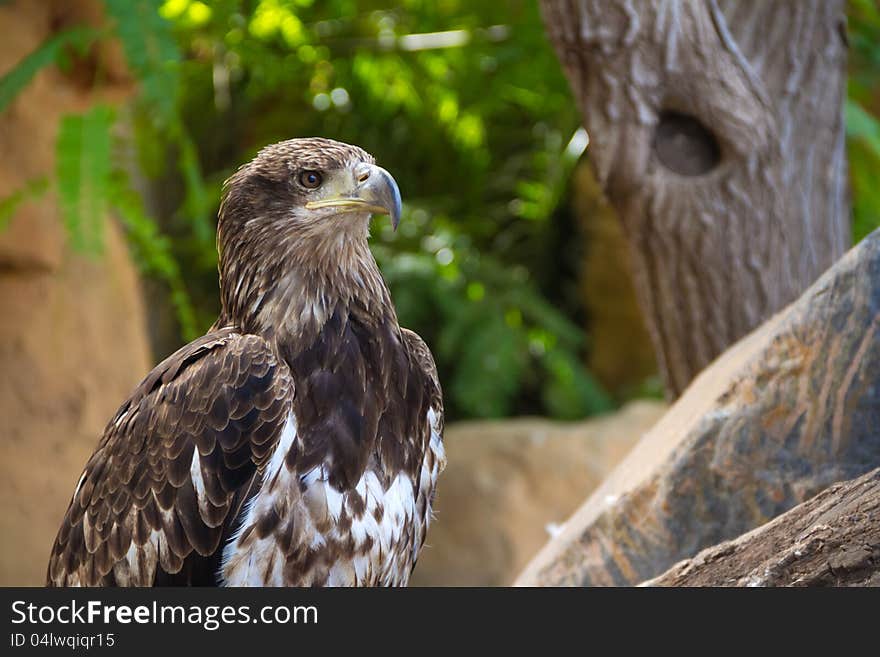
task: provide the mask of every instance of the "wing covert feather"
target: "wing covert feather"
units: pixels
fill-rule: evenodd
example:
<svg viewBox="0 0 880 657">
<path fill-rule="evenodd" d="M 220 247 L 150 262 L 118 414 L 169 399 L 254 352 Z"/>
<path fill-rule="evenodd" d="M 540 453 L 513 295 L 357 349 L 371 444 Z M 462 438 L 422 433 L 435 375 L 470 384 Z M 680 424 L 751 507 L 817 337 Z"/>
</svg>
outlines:
<svg viewBox="0 0 880 657">
<path fill-rule="evenodd" d="M 48 585 L 153 585 L 159 578 L 181 584 L 214 583 L 223 538 L 229 535 L 248 485 L 268 459 L 290 410 L 293 388 L 290 372 L 263 338 L 223 329 L 208 334 L 179 350 L 151 371 L 108 424 L 98 447 L 86 466 L 53 545 L 47 576 Z"/>
</svg>

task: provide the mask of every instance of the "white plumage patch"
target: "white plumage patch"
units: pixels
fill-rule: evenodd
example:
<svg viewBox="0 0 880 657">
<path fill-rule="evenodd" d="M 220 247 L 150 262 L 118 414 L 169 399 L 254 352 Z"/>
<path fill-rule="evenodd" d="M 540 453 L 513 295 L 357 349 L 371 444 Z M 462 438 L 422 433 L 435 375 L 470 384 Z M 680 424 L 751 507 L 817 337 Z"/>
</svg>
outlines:
<svg viewBox="0 0 880 657">
<path fill-rule="evenodd" d="M 297 422 L 294 414 L 289 412 L 278 443 L 267 468 L 265 478 L 268 481 L 272 481 L 275 477 L 279 475 L 284 465 L 285 459 L 292 446 L 297 438 Z"/>
<path fill-rule="evenodd" d="M 74 491 L 73 496 L 75 500 L 78 495 L 84 481 L 87 475 L 87 471 L 84 470 L 79 478 Z"/>
<path fill-rule="evenodd" d="M 297 439 L 297 421 L 292 411 L 288 416 L 278 442 L 266 469 L 260 491 L 247 503 L 240 526 L 223 550 L 220 573 L 221 581 L 228 586 L 284 586 L 281 569 L 284 562 L 284 556 L 275 537 L 270 535 L 260 539 L 249 536 L 243 541 L 243 536 L 256 525 L 260 518 L 271 510 L 276 501 L 276 491 L 287 491 L 297 484 L 285 465 L 285 458 Z"/>
<path fill-rule="evenodd" d="M 287 468 L 286 456 L 298 439 L 296 418 L 291 413 L 265 471 L 262 485 L 244 510 L 242 523 L 223 550 L 221 578 L 227 586 L 282 586 L 291 584 L 284 572 L 285 556 L 278 535 L 256 536 L 255 528 L 265 515 L 281 508 L 299 526 L 291 528 L 283 523 L 280 532 L 291 531 L 300 540 L 300 550 L 313 553 L 313 574 L 304 573 L 300 585 L 309 585 L 311 576 L 332 586 L 371 585 L 405 585 L 419 552 L 430 518 L 430 503 L 434 487 L 445 462 L 437 414 L 431 409 L 427 418 L 432 433 L 417 482 L 405 472 L 398 472 L 386 486 L 381 475 L 368 468 L 351 492 L 339 491 L 328 479 L 329 463 L 320 465 L 306 472 L 298 473 Z"/>
</svg>

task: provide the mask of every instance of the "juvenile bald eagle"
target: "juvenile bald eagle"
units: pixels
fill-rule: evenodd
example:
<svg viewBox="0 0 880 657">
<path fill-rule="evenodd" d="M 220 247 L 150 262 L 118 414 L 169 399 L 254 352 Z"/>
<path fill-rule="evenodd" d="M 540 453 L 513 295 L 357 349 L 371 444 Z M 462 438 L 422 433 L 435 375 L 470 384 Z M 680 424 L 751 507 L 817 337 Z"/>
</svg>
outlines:
<svg viewBox="0 0 880 657">
<path fill-rule="evenodd" d="M 370 214 L 387 213 L 396 229 L 402 207 L 395 179 L 360 148 L 328 139 L 295 139 L 267 147 L 227 181 L 217 223 L 222 311 L 210 331 L 170 356 L 149 373 L 108 424 L 77 485 L 52 550 L 47 575 L 48 585 L 260 585 L 406 585 L 425 538 L 437 478 L 444 465 L 442 395 L 431 353 L 418 335 L 400 327 L 388 290 L 367 244 Z"/>
</svg>

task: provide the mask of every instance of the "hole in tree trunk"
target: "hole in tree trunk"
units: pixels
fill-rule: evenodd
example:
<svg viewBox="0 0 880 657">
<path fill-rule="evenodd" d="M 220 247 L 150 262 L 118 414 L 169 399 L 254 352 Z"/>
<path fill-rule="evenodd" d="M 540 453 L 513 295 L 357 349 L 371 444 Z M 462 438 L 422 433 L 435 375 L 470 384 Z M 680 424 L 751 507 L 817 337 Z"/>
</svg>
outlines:
<svg viewBox="0 0 880 657">
<path fill-rule="evenodd" d="M 660 120 L 655 131 L 654 149 L 660 162 L 669 169 L 680 175 L 687 176 L 697 176 L 707 174 L 720 163 L 720 147 L 712 132 L 694 117 L 671 111 L 665 111 L 660 113 Z"/>
</svg>

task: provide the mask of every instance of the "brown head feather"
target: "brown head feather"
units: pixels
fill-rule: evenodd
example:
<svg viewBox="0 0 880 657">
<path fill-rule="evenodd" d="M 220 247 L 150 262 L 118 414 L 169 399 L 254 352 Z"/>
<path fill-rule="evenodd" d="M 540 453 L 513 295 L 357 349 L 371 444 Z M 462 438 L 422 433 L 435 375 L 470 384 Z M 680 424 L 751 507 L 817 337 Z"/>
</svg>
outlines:
<svg viewBox="0 0 880 657">
<path fill-rule="evenodd" d="M 322 138 L 291 139 L 266 147 L 225 182 L 218 224 L 218 241 L 222 312 L 217 326 L 228 324 L 269 336 L 281 333 L 280 339 L 307 338 L 317 333 L 339 304 L 346 305 L 359 298 L 374 311 L 393 313 L 390 297 L 367 244 L 370 212 L 340 214 L 332 208 L 322 211 L 306 210 L 306 203 L 319 197 L 320 190 L 307 189 L 299 179 L 303 172 L 314 171 L 327 178 L 363 163 L 374 164 L 374 158 L 358 147 Z"/>
</svg>

